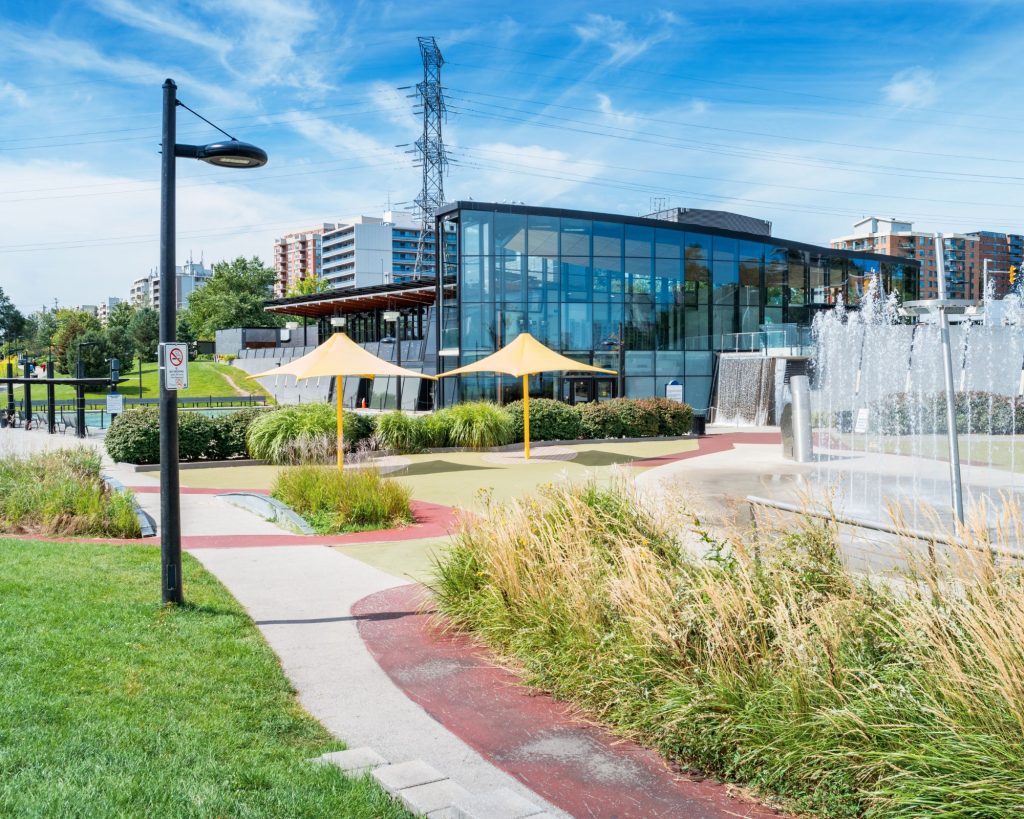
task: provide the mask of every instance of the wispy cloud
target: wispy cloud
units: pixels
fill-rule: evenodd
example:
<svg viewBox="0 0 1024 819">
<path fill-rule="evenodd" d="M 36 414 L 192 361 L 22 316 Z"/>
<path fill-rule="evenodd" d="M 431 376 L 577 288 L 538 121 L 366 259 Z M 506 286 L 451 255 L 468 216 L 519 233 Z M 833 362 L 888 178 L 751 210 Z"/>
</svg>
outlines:
<svg viewBox="0 0 1024 819">
<path fill-rule="evenodd" d="M 20 107 L 24 107 L 28 105 L 28 97 L 25 92 L 9 81 L 4 81 L 0 83 L 0 102 L 9 101 Z"/>
<path fill-rule="evenodd" d="M 610 49 L 611 53 L 608 64 L 621 65 L 634 60 L 653 46 L 672 37 L 672 29 L 680 19 L 673 13 L 667 12 L 656 21 L 657 30 L 645 36 L 638 36 L 632 33 L 624 21 L 607 15 L 591 13 L 587 15 L 585 23 L 574 27 L 575 34 L 585 43 L 602 42 Z"/>
<path fill-rule="evenodd" d="M 231 49 L 231 41 L 216 34 L 206 27 L 197 25 L 185 17 L 167 10 L 165 6 L 151 4 L 145 8 L 126 0 L 92 0 L 92 5 L 102 14 L 130 26 L 186 42 L 192 45 L 206 48 L 222 56 Z"/>
<path fill-rule="evenodd" d="M 937 91 L 934 75 L 929 71 L 921 67 L 913 67 L 896 73 L 883 88 L 886 98 L 889 103 L 905 107 L 924 107 L 929 105 L 936 99 Z"/>
<path fill-rule="evenodd" d="M 630 128 L 634 125 L 636 121 L 634 117 L 624 112 L 616 110 L 611 99 L 607 94 L 601 93 L 597 93 L 598 107 L 606 120 L 620 127 Z"/>
<path fill-rule="evenodd" d="M 206 100 L 225 107 L 239 108 L 239 95 L 216 84 L 203 82 L 180 70 L 170 69 L 165 65 L 159 66 L 141 59 L 111 56 L 82 41 L 34 31 L 27 33 L 8 30 L 5 40 L 8 48 L 46 63 L 51 68 L 55 65 L 80 71 L 108 76 L 130 84 L 158 86 L 171 72 L 183 87 L 187 85 L 190 93 L 202 95 Z"/>
</svg>

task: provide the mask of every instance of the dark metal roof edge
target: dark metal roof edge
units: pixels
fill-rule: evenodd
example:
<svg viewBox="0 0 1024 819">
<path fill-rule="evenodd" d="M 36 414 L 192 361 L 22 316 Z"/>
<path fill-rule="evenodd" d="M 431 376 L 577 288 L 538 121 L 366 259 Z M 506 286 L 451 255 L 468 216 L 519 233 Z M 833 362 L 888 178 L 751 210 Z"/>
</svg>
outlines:
<svg viewBox="0 0 1024 819">
<path fill-rule="evenodd" d="M 436 286 L 436 278 L 432 276 L 422 278 L 414 282 L 407 282 L 383 285 L 372 285 L 367 287 L 331 290 L 320 293 L 269 300 L 264 302 L 264 307 L 279 306 L 293 306 L 345 297 L 353 297 L 383 295 L 432 287 Z"/>
<path fill-rule="evenodd" d="M 848 258 L 861 258 L 890 262 L 909 263 L 920 267 L 920 261 L 912 258 L 839 249 L 777 237 L 694 224 L 616 214 L 558 208 L 458 200 L 452 203 L 447 203 L 435 211 L 435 217 L 439 218 L 460 210 L 474 210 L 525 215 L 532 214 L 612 222 L 650 227 L 658 227 L 700 233 L 713 236 L 723 236 L 768 244 L 775 243 L 780 246 Z"/>
</svg>

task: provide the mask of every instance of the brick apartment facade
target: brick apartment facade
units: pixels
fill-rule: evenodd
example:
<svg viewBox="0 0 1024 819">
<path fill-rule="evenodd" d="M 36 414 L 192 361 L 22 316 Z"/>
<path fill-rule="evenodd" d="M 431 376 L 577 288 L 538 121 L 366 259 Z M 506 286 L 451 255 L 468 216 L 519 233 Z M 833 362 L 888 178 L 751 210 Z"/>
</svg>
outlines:
<svg viewBox="0 0 1024 819">
<path fill-rule="evenodd" d="M 322 239 L 325 232 L 336 229 L 338 225 L 334 223 L 323 223 L 315 227 L 287 234 L 275 240 L 274 247 L 274 267 L 276 274 L 274 289 L 274 295 L 278 298 L 285 296 L 288 290 L 304 276 L 313 275 L 319 278 L 322 274 Z"/>
</svg>

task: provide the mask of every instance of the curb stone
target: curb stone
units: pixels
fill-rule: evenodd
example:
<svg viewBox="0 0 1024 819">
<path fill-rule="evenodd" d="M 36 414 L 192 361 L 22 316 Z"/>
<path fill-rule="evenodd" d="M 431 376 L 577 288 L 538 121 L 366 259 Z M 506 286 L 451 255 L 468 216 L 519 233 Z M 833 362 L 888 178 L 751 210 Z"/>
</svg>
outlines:
<svg viewBox="0 0 1024 819">
<path fill-rule="evenodd" d="M 425 816 L 429 819 L 546 819 L 550 814 L 508 788 L 500 788 L 480 794 L 473 794 L 424 761 L 418 759 L 396 764 L 389 764 L 386 759 L 369 746 L 326 753 L 309 761 L 316 765 L 335 765 L 347 776 L 359 776 L 369 773 L 385 791 L 402 802 L 407 809 L 418 816 Z"/>
</svg>

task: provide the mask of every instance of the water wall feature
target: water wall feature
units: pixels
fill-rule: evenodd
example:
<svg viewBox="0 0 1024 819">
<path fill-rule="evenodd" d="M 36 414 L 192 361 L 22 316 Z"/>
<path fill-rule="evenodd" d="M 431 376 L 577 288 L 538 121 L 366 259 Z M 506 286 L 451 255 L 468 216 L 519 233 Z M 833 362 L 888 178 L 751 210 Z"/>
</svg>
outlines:
<svg viewBox="0 0 1024 819">
<path fill-rule="evenodd" d="M 775 358 L 767 357 L 760 353 L 722 353 L 719 358 L 714 401 L 713 423 L 746 426 L 761 426 L 771 423 L 774 405 L 775 387 Z"/>
<path fill-rule="evenodd" d="M 942 350 L 938 325 L 921 321 L 914 325 L 902 317 L 895 296 L 885 298 L 873 280 L 857 312 L 840 306 L 814 319 L 816 351 L 812 364 L 811 404 L 818 461 L 814 484 L 834 493 L 837 510 L 883 522 L 890 518 L 890 506 L 898 507 L 908 524 L 928 525 L 934 514 L 949 521 L 951 491 Z M 972 320 L 950 326 L 959 449 L 962 461 L 965 504 L 977 510 L 983 502 L 990 520 L 997 518 L 1004 503 L 1020 504 L 1024 482 L 1019 473 L 1024 464 L 1024 323 L 1016 296 L 1011 304 L 986 302 L 987 323 Z"/>
</svg>

